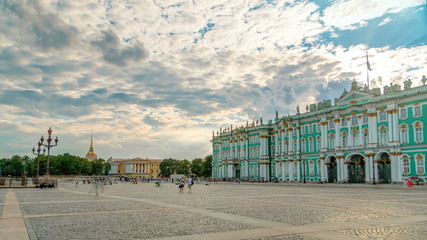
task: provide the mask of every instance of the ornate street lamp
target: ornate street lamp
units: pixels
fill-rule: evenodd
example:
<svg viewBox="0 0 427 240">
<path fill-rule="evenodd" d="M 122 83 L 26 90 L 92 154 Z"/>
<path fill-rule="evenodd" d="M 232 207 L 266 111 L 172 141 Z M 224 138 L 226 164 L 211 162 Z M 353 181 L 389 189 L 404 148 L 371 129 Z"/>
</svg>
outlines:
<svg viewBox="0 0 427 240">
<path fill-rule="evenodd" d="M 40 140 L 42 145 L 46 147 L 47 149 L 48 154 L 47 155 L 47 159 L 46 172 L 44 178 L 44 182 L 49 184 L 51 183 L 49 171 L 50 150 L 53 147 L 57 146 L 59 140 L 57 136 L 54 140 L 55 141 L 55 145 L 52 144 L 52 136 L 51 136 L 53 131 L 51 130 L 51 126 L 48 131 L 48 135 L 47 144 L 43 144 L 44 140 L 43 135 Z"/>
<path fill-rule="evenodd" d="M 46 149 L 47 148 L 43 148 L 43 154 L 40 154 L 41 150 L 42 143 L 40 138 L 40 141 L 38 142 L 38 146 L 37 150 L 33 147 L 32 150 L 33 154 L 36 155 L 37 155 L 37 162 L 36 177 L 35 175 L 36 180 L 35 183 L 38 184 L 39 184 L 39 159 L 40 155 L 45 155 Z M 35 151 L 36 151 L 38 152 L 36 154 Z M 43 138 L 42 136 L 41 138 Z"/>
</svg>

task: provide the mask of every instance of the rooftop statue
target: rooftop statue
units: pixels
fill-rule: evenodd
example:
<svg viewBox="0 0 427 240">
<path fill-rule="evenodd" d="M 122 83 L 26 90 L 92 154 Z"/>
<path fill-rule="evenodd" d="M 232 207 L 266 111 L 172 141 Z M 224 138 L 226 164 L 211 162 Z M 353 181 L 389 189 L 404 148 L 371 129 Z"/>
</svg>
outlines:
<svg viewBox="0 0 427 240">
<path fill-rule="evenodd" d="M 423 84 L 424 86 L 427 80 L 426 76 L 424 74 L 421 80 Z"/>
<path fill-rule="evenodd" d="M 411 88 L 412 83 L 411 79 L 407 79 L 409 80 L 404 81 L 404 90 L 407 90 Z"/>
</svg>

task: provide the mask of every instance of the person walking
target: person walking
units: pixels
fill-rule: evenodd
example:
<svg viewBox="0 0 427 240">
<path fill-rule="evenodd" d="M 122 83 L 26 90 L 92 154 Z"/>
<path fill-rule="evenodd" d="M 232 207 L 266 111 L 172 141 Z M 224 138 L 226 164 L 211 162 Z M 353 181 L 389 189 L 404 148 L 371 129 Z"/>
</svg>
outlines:
<svg viewBox="0 0 427 240">
<path fill-rule="evenodd" d="M 190 193 L 192 191 L 191 187 L 193 184 L 193 180 L 190 176 L 187 180 L 188 188 Z"/>
<path fill-rule="evenodd" d="M 185 184 L 185 180 L 183 176 L 179 183 L 179 192 L 182 193 L 183 193 Z"/>
</svg>

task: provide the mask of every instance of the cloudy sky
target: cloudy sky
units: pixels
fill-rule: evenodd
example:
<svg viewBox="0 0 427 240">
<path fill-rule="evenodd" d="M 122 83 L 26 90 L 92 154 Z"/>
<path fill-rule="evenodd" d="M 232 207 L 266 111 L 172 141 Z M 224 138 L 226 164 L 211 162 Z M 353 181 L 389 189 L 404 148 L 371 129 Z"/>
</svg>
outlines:
<svg viewBox="0 0 427 240">
<path fill-rule="evenodd" d="M 59 146 L 52 149 L 53 154 L 69 153 L 83 157 L 89 149 L 90 135 L 93 128 L 95 152 L 102 158 L 130 158 L 134 157 L 192 159 L 210 154 L 212 132 L 231 125 L 239 125 L 262 117 L 266 121 L 273 118 L 277 109 L 280 116 L 295 113 L 295 107 L 338 97 L 354 78 L 363 85 L 366 81 L 366 50 L 369 54 L 371 85 L 379 87 L 411 78 L 415 86 L 420 84 L 421 75 L 427 75 L 427 12 L 425 0 L 239 0 L 1 0 L 0 8 L 0 158 L 15 155 L 31 155 L 31 149 L 50 126 L 60 139 Z"/>
</svg>

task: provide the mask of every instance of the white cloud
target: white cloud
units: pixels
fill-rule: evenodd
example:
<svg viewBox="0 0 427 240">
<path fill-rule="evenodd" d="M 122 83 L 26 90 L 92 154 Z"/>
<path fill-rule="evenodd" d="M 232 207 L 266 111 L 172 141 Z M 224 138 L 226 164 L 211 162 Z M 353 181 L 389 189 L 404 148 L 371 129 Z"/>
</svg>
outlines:
<svg viewBox="0 0 427 240">
<path fill-rule="evenodd" d="M 387 13 L 395 13 L 407 8 L 425 4 L 425 0 L 389 0 L 385 1 L 381 0 L 372 0 L 368 1 L 362 0 L 340 0 L 335 2 L 329 7 L 325 9 L 322 19 L 326 25 L 341 29 L 352 29 L 356 27 L 365 26 L 360 22 L 370 20 L 382 16 Z"/>
<path fill-rule="evenodd" d="M 21 36 L 37 36 L 43 40 L 45 31 L 32 32 L 31 23 L 15 14 L 0 14 L 0 47 L 0 103 L 0 131 L 5 134 L 0 146 L 6 146 L 7 142 L 21 142 L 30 149 L 41 135 L 51 126 L 61 139 L 57 152 L 66 152 L 82 156 L 88 151 L 91 128 L 95 134 L 95 150 L 102 158 L 140 156 L 156 158 L 172 157 L 192 159 L 210 154 L 210 135 L 221 126 L 239 125 L 263 117 L 265 122 L 274 117 L 275 109 L 282 115 L 295 112 L 296 105 L 304 106 L 328 96 L 346 86 L 346 78 L 354 78 L 363 83 L 366 45 L 360 44 L 346 48 L 329 43 L 317 45 L 321 33 L 331 32 L 331 37 L 340 38 L 337 34 L 331 31 L 332 27 L 342 28 L 359 27 L 373 18 L 417 4 L 417 1 L 408 1 L 403 4 L 392 4 L 386 8 L 378 6 L 376 2 L 339 1 L 325 11 L 324 17 L 320 16 L 318 6 L 309 1 L 294 1 L 284 6 L 285 1 L 277 1 L 276 5 L 268 4 L 254 11 L 249 11 L 262 1 L 232 1 L 228 0 L 208 1 L 87 1 L 45 0 L 32 10 L 23 8 L 22 12 L 30 12 L 37 23 L 45 21 L 41 14 L 47 14 L 58 21 L 53 29 L 68 34 L 71 40 L 52 51 L 49 47 L 29 41 Z M 427 49 L 424 45 L 412 48 L 371 48 L 369 52 L 373 78 L 383 77 L 385 85 L 395 76 L 409 77 L 415 79 L 425 73 Z M 20 154 L 29 152 L 15 144 L 10 152 L 2 150 L 2 154 Z M 148 54 L 142 56 L 121 54 L 126 50 L 145 50 Z M 106 59 L 105 46 L 110 46 L 119 57 Z M 368 12 L 354 13 L 349 10 L 357 2 Z M 312 43 L 310 48 L 300 45 Z M 29 3 L 23 0 L 12 3 Z M 211 31 L 202 31 L 206 26 Z"/>
<path fill-rule="evenodd" d="M 393 20 L 389 17 L 388 17 L 386 18 L 377 25 L 380 26 L 381 26 L 386 24 L 390 22 L 391 21 Z"/>
</svg>

